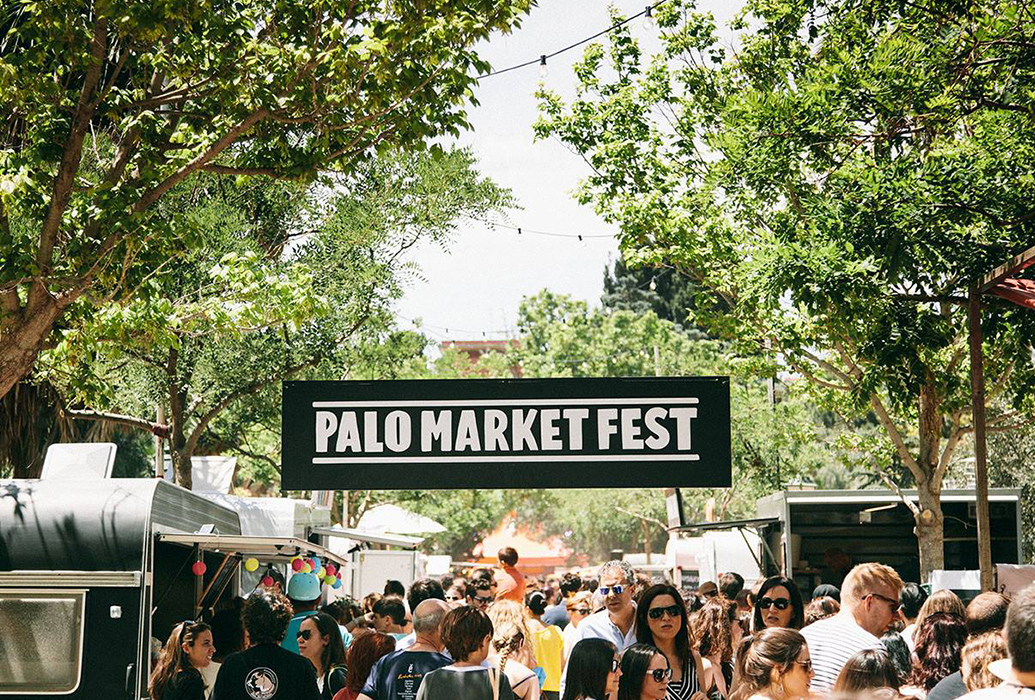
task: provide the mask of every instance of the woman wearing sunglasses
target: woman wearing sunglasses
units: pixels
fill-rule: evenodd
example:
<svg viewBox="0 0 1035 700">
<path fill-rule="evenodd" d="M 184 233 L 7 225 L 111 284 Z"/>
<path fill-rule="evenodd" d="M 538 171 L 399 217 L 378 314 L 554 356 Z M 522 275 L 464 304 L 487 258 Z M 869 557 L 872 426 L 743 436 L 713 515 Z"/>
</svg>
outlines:
<svg viewBox="0 0 1035 700">
<path fill-rule="evenodd" d="M 767 628 L 787 628 L 799 630 L 804 626 L 804 607 L 800 593 L 796 585 L 790 580 L 781 576 L 772 576 L 763 583 L 757 594 L 752 629 L 755 634 Z"/>
<path fill-rule="evenodd" d="M 669 683 L 672 673 L 667 657 L 655 647 L 649 644 L 637 643 L 623 652 L 621 663 L 621 677 L 619 683 L 618 700 L 666 700 Z"/>
<path fill-rule="evenodd" d="M 204 700 L 206 688 L 200 670 L 210 664 L 214 651 L 212 634 L 208 624 L 187 620 L 175 626 L 163 649 L 149 680 L 149 693 L 152 700 Z"/>
<path fill-rule="evenodd" d="M 565 686 L 562 700 L 616 700 L 621 676 L 620 661 L 616 646 L 607 640 L 596 638 L 590 638 L 577 641 L 568 660 Z"/>
<path fill-rule="evenodd" d="M 316 672 L 317 684 L 324 699 L 329 700 L 341 689 L 346 686 L 345 651 L 340 630 L 335 620 L 328 614 L 320 612 L 303 619 L 297 634 L 299 653 L 312 663 Z"/>
<path fill-rule="evenodd" d="M 578 640 L 577 628 L 582 621 L 591 614 L 592 594 L 588 591 L 581 591 L 565 601 L 565 606 L 569 616 L 569 623 L 564 629 L 562 634 L 564 643 L 564 659 L 566 664 L 574 645 Z"/>
<path fill-rule="evenodd" d="M 669 584 L 656 584 L 646 589 L 641 596 L 637 609 L 636 626 L 636 638 L 638 643 L 652 645 L 664 655 L 670 674 L 667 684 L 667 699 L 672 700 L 689 700 L 700 688 L 699 679 L 702 673 L 702 660 L 691 647 L 688 618 L 686 609 L 678 589 Z"/>
</svg>

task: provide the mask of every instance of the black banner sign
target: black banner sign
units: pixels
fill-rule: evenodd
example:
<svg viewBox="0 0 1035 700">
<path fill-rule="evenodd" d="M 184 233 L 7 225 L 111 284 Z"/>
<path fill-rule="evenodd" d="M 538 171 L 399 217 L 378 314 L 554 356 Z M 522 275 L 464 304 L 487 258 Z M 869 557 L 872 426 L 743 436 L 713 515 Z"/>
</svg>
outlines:
<svg viewBox="0 0 1035 700">
<path fill-rule="evenodd" d="M 730 486 L 731 471 L 729 381 L 727 377 L 681 378 L 442 380 L 284 382 L 283 390 L 282 449 L 282 489 L 294 490 L 497 488 L 701 487 Z"/>
</svg>

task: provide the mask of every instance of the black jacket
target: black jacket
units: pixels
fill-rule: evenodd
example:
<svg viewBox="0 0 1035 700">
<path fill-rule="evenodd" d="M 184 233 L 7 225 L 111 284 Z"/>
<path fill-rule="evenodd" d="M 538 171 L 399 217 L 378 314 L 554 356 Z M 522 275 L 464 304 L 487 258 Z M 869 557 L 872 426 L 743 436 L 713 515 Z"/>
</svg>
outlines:
<svg viewBox="0 0 1035 700">
<path fill-rule="evenodd" d="M 205 686 L 201 673 L 194 669 L 180 671 L 167 682 L 159 700 L 205 700 Z"/>
</svg>

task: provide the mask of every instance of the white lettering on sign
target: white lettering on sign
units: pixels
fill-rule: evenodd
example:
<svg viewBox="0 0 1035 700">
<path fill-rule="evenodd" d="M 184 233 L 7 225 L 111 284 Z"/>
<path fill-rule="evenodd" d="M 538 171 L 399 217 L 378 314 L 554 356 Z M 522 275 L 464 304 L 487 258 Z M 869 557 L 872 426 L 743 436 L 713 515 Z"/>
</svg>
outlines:
<svg viewBox="0 0 1035 700">
<path fill-rule="evenodd" d="M 385 442 L 389 449 L 395 452 L 402 452 L 410 448 L 411 442 L 411 419 L 408 413 L 396 410 L 389 413 L 386 418 L 385 433 Z"/>
<path fill-rule="evenodd" d="M 699 410 L 696 399 L 582 399 L 545 399 L 538 403 L 530 400 L 497 400 L 415 401 L 410 404 L 393 401 L 322 402 L 318 405 L 347 410 L 315 410 L 315 454 L 343 456 L 314 457 L 314 463 L 357 463 L 365 460 L 416 461 L 425 458 L 413 453 L 417 445 L 430 461 L 450 459 L 450 452 L 471 461 L 528 461 L 537 453 L 552 453 L 548 459 L 566 460 L 677 459 L 694 460 L 692 433 Z"/>
<path fill-rule="evenodd" d="M 486 451 L 506 451 L 509 449 L 505 434 L 508 422 L 506 412 L 496 409 L 489 409 L 485 411 L 485 447 Z"/>
<path fill-rule="evenodd" d="M 434 441 L 438 439 L 440 450 L 445 451 L 450 451 L 452 446 L 452 435 L 451 426 L 452 410 L 440 411 L 436 419 L 435 411 L 421 411 L 421 450 L 427 452 L 434 450 Z"/>
<path fill-rule="evenodd" d="M 583 449 L 583 439 L 582 435 L 583 427 L 583 422 L 589 415 L 589 409 L 564 409 L 563 416 L 568 422 L 569 445 L 572 450 L 579 450 Z"/>
</svg>

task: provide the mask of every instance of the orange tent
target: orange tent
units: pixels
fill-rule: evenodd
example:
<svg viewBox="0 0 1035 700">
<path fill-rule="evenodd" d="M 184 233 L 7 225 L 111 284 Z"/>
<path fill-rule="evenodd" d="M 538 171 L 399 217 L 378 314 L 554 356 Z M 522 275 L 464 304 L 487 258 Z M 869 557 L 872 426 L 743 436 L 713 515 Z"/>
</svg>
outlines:
<svg viewBox="0 0 1035 700">
<path fill-rule="evenodd" d="M 505 518 L 496 529 L 471 550 L 479 563 L 490 565 L 496 564 L 498 551 L 505 546 L 513 547 L 518 553 L 519 559 L 517 568 L 526 575 L 550 574 L 557 568 L 564 568 L 572 552 L 559 537 L 545 537 L 517 524 L 512 513 Z"/>
</svg>

